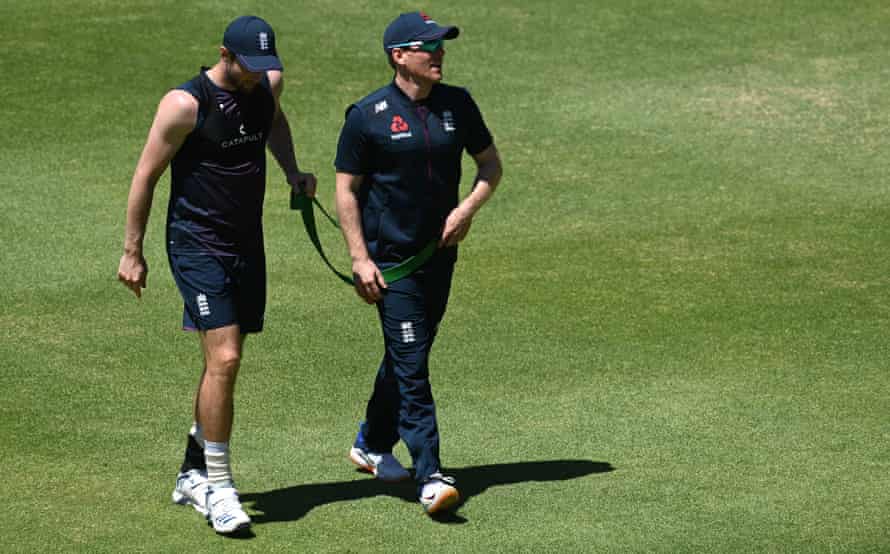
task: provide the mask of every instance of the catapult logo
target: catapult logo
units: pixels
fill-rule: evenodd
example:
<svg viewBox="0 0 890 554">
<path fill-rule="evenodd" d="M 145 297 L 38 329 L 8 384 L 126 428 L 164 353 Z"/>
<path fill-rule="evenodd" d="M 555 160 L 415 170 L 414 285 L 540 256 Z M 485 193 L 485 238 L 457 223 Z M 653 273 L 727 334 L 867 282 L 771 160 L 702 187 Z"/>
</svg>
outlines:
<svg viewBox="0 0 890 554">
<path fill-rule="evenodd" d="M 220 147 L 223 149 L 227 149 L 233 147 L 249 143 L 257 142 L 262 140 L 264 135 L 262 131 L 252 134 L 247 134 L 243 124 L 239 128 L 239 132 L 241 136 L 238 136 L 231 139 L 225 140 L 220 143 Z"/>
</svg>

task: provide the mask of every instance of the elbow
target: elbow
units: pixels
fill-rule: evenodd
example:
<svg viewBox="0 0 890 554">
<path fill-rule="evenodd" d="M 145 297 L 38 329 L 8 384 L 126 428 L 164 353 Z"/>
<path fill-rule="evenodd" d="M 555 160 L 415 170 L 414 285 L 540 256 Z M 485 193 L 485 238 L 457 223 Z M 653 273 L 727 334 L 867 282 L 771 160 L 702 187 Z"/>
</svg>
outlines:
<svg viewBox="0 0 890 554">
<path fill-rule="evenodd" d="M 500 157 L 496 157 L 488 164 L 487 171 L 482 172 L 487 178 L 487 180 L 492 188 L 496 188 L 503 176 L 503 167 L 499 158 Z"/>
</svg>

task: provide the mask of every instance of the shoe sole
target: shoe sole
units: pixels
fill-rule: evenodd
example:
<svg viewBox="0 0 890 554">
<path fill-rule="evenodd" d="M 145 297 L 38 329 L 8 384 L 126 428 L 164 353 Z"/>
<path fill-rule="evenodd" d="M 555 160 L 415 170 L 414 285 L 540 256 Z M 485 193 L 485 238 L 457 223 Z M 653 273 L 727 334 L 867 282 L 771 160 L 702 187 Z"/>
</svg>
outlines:
<svg viewBox="0 0 890 554">
<path fill-rule="evenodd" d="M 367 461 L 360 449 L 354 447 L 350 449 L 349 457 L 350 461 L 363 471 L 374 475 L 379 481 L 390 483 L 398 483 L 410 479 L 410 474 L 408 474 L 403 477 L 395 479 L 384 479 L 378 476 L 377 473 L 376 468 Z"/>
<path fill-rule="evenodd" d="M 207 511 L 194 502 L 189 498 L 177 490 L 174 490 L 171 495 L 172 502 L 178 505 L 187 506 L 187 505 L 192 507 L 199 513 L 204 516 L 207 516 Z"/>
<path fill-rule="evenodd" d="M 350 451 L 349 456 L 350 461 L 354 464 L 360 469 L 368 473 L 375 474 L 374 467 L 368 463 L 358 448 L 353 447 Z"/>
<path fill-rule="evenodd" d="M 459 502 L 460 498 L 458 490 L 454 487 L 449 487 L 441 491 L 430 504 L 424 504 L 424 509 L 428 515 L 431 515 L 446 511 L 453 507 Z"/>
<path fill-rule="evenodd" d="M 243 522 L 233 529 L 229 530 L 220 530 L 214 527 L 214 531 L 218 534 L 223 535 L 236 535 L 246 533 L 250 530 L 251 526 L 251 522 Z M 207 522 L 210 523 L 212 527 L 212 522 Z"/>
</svg>

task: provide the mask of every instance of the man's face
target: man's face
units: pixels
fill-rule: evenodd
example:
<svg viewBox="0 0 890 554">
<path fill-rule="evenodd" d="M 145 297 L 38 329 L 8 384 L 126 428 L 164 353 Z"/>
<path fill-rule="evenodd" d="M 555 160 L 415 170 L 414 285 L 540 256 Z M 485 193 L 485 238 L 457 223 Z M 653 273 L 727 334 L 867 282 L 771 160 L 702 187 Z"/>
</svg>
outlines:
<svg viewBox="0 0 890 554">
<path fill-rule="evenodd" d="M 433 51 L 429 51 L 416 47 L 411 47 L 400 49 L 401 53 L 400 58 L 401 64 L 405 70 L 414 77 L 420 80 L 431 82 L 440 82 L 443 78 L 443 64 L 445 52 L 443 42 L 439 40 L 439 46 Z"/>
<path fill-rule="evenodd" d="M 243 92 L 248 92 L 252 91 L 262 78 L 264 72 L 251 72 L 238 61 L 236 56 L 231 55 L 227 58 L 226 69 L 226 78 L 231 86 L 237 90 Z"/>
</svg>

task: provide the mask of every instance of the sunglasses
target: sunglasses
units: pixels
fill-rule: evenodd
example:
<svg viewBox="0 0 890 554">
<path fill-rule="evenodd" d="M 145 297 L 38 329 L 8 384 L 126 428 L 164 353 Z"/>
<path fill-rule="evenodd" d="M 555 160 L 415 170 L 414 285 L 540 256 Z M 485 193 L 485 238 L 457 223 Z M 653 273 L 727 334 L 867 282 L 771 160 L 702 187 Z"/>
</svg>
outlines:
<svg viewBox="0 0 890 554">
<path fill-rule="evenodd" d="M 419 50 L 431 53 L 438 51 L 439 49 L 443 47 L 444 39 L 435 39 L 437 40 L 425 41 L 414 41 L 390 45 L 390 48 L 410 48 L 414 50 Z"/>
</svg>

